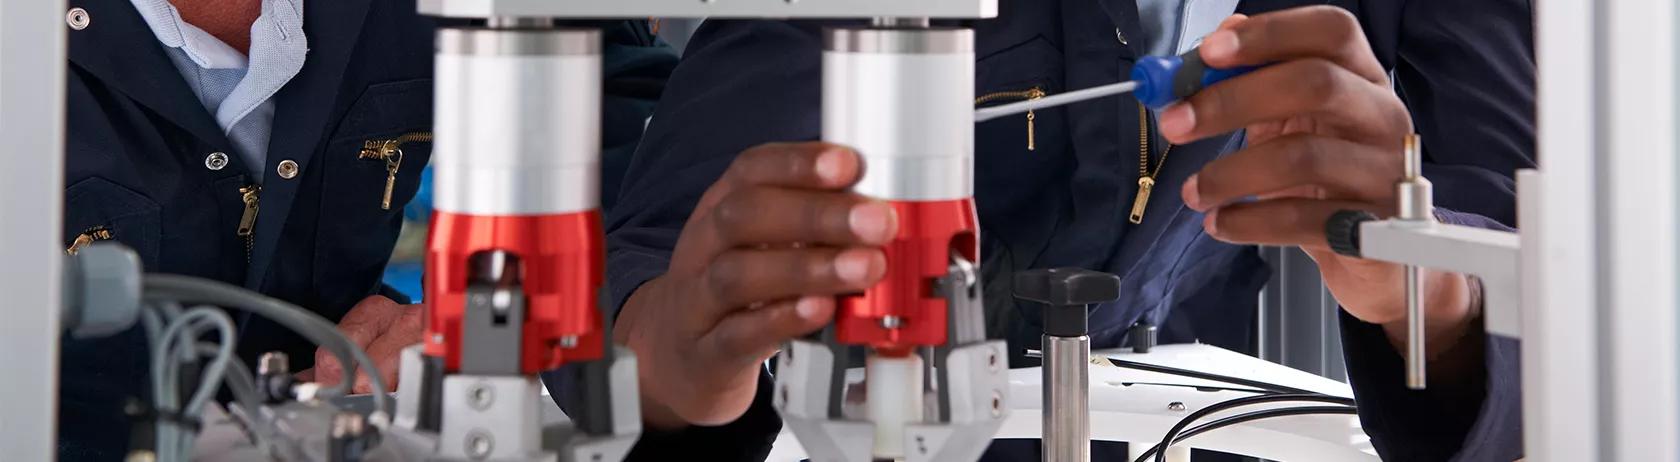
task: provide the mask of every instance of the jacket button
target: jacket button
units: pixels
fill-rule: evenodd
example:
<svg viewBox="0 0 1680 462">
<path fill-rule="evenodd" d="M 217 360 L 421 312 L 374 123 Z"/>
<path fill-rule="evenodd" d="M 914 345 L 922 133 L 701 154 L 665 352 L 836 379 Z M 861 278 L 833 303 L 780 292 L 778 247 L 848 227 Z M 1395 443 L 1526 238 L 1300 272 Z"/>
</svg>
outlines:
<svg viewBox="0 0 1680 462">
<path fill-rule="evenodd" d="M 91 17 L 85 9 L 78 7 L 68 10 L 66 16 L 67 25 L 75 30 L 84 30 L 90 25 Z"/>
<path fill-rule="evenodd" d="M 219 171 L 226 167 L 228 160 L 228 156 L 222 152 L 211 152 L 205 159 L 204 164 L 206 168 L 212 171 Z"/>
<path fill-rule="evenodd" d="M 288 159 L 280 161 L 277 167 L 277 172 L 282 179 L 294 179 L 298 174 L 298 165 L 295 161 Z"/>
</svg>

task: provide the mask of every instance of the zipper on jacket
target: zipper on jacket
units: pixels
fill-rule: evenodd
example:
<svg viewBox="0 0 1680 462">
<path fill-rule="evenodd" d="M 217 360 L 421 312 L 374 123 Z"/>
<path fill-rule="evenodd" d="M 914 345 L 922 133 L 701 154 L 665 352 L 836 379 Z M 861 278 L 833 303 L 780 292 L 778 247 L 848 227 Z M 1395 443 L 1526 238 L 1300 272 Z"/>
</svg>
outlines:
<svg viewBox="0 0 1680 462">
<path fill-rule="evenodd" d="M 375 139 L 365 141 L 358 158 L 366 160 L 377 160 L 385 162 L 387 173 L 381 204 L 382 210 L 389 210 L 391 205 L 396 177 L 401 165 L 403 157 L 402 145 L 412 142 L 431 142 L 433 137 L 430 132 L 414 132 L 390 139 Z"/>
<path fill-rule="evenodd" d="M 78 235 L 64 252 L 69 256 L 75 256 L 82 250 L 88 246 L 96 242 L 110 240 L 114 239 L 114 235 L 110 229 L 103 226 L 98 226 L 87 230 Z"/>
<path fill-rule="evenodd" d="M 260 208 L 260 200 L 261 184 L 252 184 L 240 188 L 241 200 L 244 206 L 236 235 L 244 241 L 247 261 L 249 264 L 254 248 L 254 227 Z"/>
<path fill-rule="evenodd" d="M 977 106 L 993 102 L 1006 101 L 1036 100 L 1044 97 L 1048 94 L 1040 87 L 1036 86 L 1026 90 L 998 92 L 983 95 L 975 99 L 974 104 Z M 1035 111 L 1028 111 L 1026 115 L 1027 139 L 1027 150 L 1032 151 L 1036 150 L 1035 120 L 1036 116 Z"/>
</svg>

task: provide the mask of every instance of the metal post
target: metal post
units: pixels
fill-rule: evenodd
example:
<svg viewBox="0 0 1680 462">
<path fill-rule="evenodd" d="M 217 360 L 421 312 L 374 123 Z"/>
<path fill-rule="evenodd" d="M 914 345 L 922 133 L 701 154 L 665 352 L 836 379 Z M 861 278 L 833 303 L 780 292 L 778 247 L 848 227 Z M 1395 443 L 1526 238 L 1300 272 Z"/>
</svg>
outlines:
<svg viewBox="0 0 1680 462">
<path fill-rule="evenodd" d="M 55 457 L 60 288 L 64 131 L 64 88 L 66 61 L 66 8 L 63 0 L 0 1 L 0 139 L 7 140 L 0 144 L 0 269 L 0 293 L 6 297 L 6 319 L 0 329 L 0 370 L 8 371 L 6 380 L 0 380 L 0 444 L 7 460 L 52 461 Z"/>
<path fill-rule="evenodd" d="M 1597 2 L 1599 31 L 1594 55 L 1599 62 L 1589 65 L 1603 73 L 1597 82 L 1598 177 L 1598 215 L 1584 217 L 1600 226 L 1598 249 L 1599 270 L 1601 416 L 1611 416 L 1599 422 L 1603 449 L 1596 459 L 1609 461 L 1680 460 L 1680 339 L 1680 304 L 1676 292 L 1680 284 L 1676 268 L 1677 215 L 1676 176 L 1680 143 L 1677 132 L 1677 68 L 1680 64 L 1677 7 L 1674 1 L 1648 2 Z M 1550 170 L 1551 182 L 1559 182 L 1574 172 Z"/>
<path fill-rule="evenodd" d="M 1089 376 L 1090 338 L 1084 335 L 1066 337 L 1047 334 L 1043 336 L 1044 362 L 1042 370 L 1044 410 L 1043 419 L 1043 461 L 1048 462 L 1086 462 L 1090 461 Z"/>
</svg>

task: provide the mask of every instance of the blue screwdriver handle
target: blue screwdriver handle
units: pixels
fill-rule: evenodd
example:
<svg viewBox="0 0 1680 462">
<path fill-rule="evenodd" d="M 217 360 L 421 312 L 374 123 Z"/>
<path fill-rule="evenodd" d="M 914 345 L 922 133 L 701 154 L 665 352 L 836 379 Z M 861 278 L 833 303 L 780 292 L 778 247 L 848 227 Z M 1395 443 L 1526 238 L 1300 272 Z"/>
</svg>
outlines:
<svg viewBox="0 0 1680 462">
<path fill-rule="evenodd" d="M 1206 87 L 1259 68 L 1261 66 L 1246 66 L 1228 69 L 1218 69 L 1207 66 L 1201 59 L 1198 47 L 1177 56 L 1150 56 L 1140 59 L 1131 70 L 1131 79 L 1139 84 L 1134 93 L 1138 100 L 1151 109 L 1159 110 L 1177 101 L 1187 98 Z"/>
</svg>

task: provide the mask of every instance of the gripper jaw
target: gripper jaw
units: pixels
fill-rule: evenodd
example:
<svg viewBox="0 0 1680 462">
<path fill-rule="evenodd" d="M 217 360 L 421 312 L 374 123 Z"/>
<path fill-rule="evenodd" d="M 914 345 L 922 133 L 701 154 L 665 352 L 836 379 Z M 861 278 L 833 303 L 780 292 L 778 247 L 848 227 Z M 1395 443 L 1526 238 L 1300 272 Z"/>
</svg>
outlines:
<svg viewBox="0 0 1680 462">
<path fill-rule="evenodd" d="M 1007 416 L 1008 375 L 1005 342 L 984 339 L 984 317 L 978 269 L 974 264 L 958 258 L 952 262 L 949 275 L 939 279 L 935 290 L 949 302 L 949 344 L 932 349 L 926 400 L 931 405 L 925 421 L 905 426 L 903 459 L 910 462 L 960 462 L 978 460 Z M 777 355 L 778 367 L 773 395 L 774 405 L 813 462 L 868 462 L 873 460 L 874 424 L 864 416 L 845 415 L 847 347 L 838 343 L 832 334 L 817 340 L 804 339 L 791 342 Z"/>
</svg>

